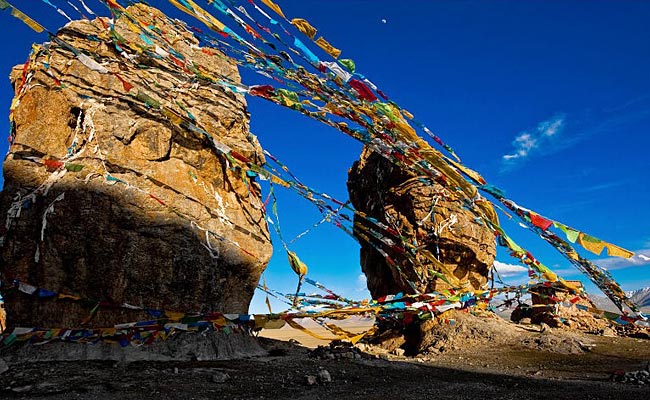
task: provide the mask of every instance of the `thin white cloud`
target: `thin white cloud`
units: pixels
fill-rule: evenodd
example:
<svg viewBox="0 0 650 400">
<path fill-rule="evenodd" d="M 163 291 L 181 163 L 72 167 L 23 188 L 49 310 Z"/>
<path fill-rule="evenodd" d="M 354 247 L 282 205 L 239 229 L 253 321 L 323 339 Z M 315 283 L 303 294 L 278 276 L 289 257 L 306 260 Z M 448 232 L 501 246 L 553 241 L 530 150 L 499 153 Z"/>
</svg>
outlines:
<svg viewBox="0 0 650 400">
<path fill-rule="evenodd" d="M 501 277 L 507 277 L 519 275 L 525 273 L 529 270 L 525 267 L 518 265 L 505 263 L 495 260 L 494 263 L 494 267 Z"/>
<path fill-rule="evenodd" d="M 367 278 L 365 274 L 359 274 L 357 278 L 357 286 L 356 291 L 358 292 L 367 290 Z"/>
<path fill-rule="evenodd" d="M 623 186 L 634 183 L 634 180 L 629 178 L 608 182 L 601 183 L 594 185 L 581 188 L 577 188 L 576 191 L 581 192 L 591 192 L 605 190 L 609 190 L 613 188 Z"/>
<path fill-rule="evenodd" d="M 547 120 L 538 123 L 536 128 L 521 132 L 517 135 L 512 143 L 514 147 L 513 152 L 502 156 L 503 162 L 507 165 L 526 158 L 538 149 L 543 147 L 560 134 L 565 124 L 565 114 L 558 114 Z"/>
<path fill-rule="evenodd" d="M 634 267 L 650 267 L 650 249 L 641 249 L 636 251 L 634 256 L 630 258 L 610 257 L 599 260 L 594 261 L 595 264 L 604 268 L 608 270 L 614 270 L 627 268 Z"/>
<path fill-rule="evenodd" d="M 595 136 L 624 130 L 650 117 L 650 95 L 646 94 L 621 104 L 599 111 L 585 110 L 580 113 L 572 113 L 570 135 L 564 133 L 567 123 L 567 118 L 565 114 L 558 114 L 547 120 L 539 123 L 535 127 L 519 133 L 513 140 L 513 150 L 501 157 L 501 172 L 505 172 L 517 167 L 533 156 L 553 154 L 576 145 Z"/>
</svg>

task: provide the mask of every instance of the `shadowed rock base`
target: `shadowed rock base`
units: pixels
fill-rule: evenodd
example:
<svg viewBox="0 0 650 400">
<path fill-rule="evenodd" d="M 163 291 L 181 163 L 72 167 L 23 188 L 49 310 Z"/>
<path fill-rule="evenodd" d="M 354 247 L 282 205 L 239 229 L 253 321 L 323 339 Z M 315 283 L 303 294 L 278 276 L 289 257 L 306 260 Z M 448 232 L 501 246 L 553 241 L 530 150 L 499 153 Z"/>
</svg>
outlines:
<svg viewBox="0 0 650 400">
<path fill-rule="evenodd" d="M 165 341 L 157 341 L 150 345 L 136 346 L 128 345 L 123 347 L 115 343 L 104 343 L 88 344 L 55 342 L 37 346 L 26 344 L 5 349 L 0 352 L 0 357 L 10 363 L 29 362 L 64 361 L 79 361 L 110 360 L 120 362 L 153 361 L 206 361 L 238 359 L 256 356 L 262 356 L 267 354 L 257 339 L 247 334 L 235 330 L 229 333 L 221 332 L 213 332 L 206 334 L 181 333 Z"/>
</svg>

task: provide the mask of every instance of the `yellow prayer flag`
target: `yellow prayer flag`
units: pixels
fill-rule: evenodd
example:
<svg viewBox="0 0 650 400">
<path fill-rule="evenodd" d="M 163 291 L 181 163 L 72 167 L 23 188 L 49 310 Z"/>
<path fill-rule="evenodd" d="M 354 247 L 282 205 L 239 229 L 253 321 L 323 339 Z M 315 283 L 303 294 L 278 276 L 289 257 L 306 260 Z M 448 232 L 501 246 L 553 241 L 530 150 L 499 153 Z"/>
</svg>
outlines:
<svg viewBox="0 0 650 400">
<path fill-rule="evenodd" d="M 298 30 L 313 40 L 317 32 L 317 29 L 312 26 L 309 22 L 303 19 L 299 18 L 296 18 L 291 20 L 291 24 L 295 26 Z"/>
<path fill-rule="evenodd" d="M 264 315 L 254 315 L 255 329 L 261 329 L 265 327 L 266 323 L 268 320 L 268 316 Z"/>
<path fill-rule="evenodd" d="M 334 339 L 334 338 L 326 336 L 320 335 L 304 327 L 292 319 L 288 319 L 287 318 L 286 323 L 293 328 L 305 333 L 315 338 L 322 340 L 330 341 Z"/>
<path fill-rule="evenodd" d="M 81 297 L 75 295 L 71 295 L 63 293 L 59 293 L 58 295 L 58 299 L 66 299 L 77 300 L 81 300 Z"/>
<path fill-rule="evenodd" d="M 191 9 L 185 5 L 180 3 L 176 0 L 167 0 L 172 4 L 180 10 L 198 19 L 207 25 L 210 29 L 218 32 L 222 32 L 226 26 L 191 0 L 184 0 L 191 8 Z"/>
<path fill-rule="evenodd" d="M 27 25 L 32 29 L 38 33 L 39 33 L 43 32 L 45 28 L 35 21 L 19 10 L 12 6 L 11 15 L 19 19 Z"/>
<path fill-rule="evenodd" d="M 333 324 L 325 324 L 325 327 L 340 338 L 348 340 L 353 344 L 355 344 L 361 339 L 368 334 L 372 334 L 378 329 L 377 326 L 372 326 L 369 330 L 359 333 L 353 333 L 345 330 Z"/>
<path fill-rule="evenodd" d="M 263 3 L 268 7 L 272 9 L 275 13 L 279 15 L 284 19 L 286 20 L 286 18 L 281 9 L 277 4 L 270 0 L 262 0 L 262 4 Z"/>
<path fill-rule="evenodd" d="M 165 311 L 165 316 L 171 320 L 174 321 L 178 321 L 185 316 L 185 313 L 181 312 L 169 311 Z"/>
<path fill-rule="evenodd" d="M 280 329 L 285 326 L 286 322 L 282 319 L 271 319 L 267 320 L 263 328 L 266 329 Z"/>
<path fill-rule="evenodd" d="M 222 327 L 227 326 L 229 322 L 222 316 L 220 316 L 212 320 L 212 323 L 214 327 Z"/>
<path fill-rule="evenodd" d="M 117 333 L 117 329 L 115 328 L 104 328 L 103 330 L 102 328 L 102 332 L 101 336 L 104 337 L 113 336 Z"/>
<path fill-rule="evenodd" d="M 316 44 L 329 54 L 335 59 L 339 57 L 341 53 L 341 50 L 334 47 L 321 36 L 316 40 L 313 42 Z"/>
<path fill-rule="evenodd" d="M 183 121 L 182 117 L 175 113 L 174 111 L 167 108 L 163 108 L 162 111 L 163 115 L 165 115 L 172 123 L 176 125 L 180 125 Z"/>
<path fill-rule="evenodd" d="M 635 255 L 634 254 L 634 253 L 630 251 L 610 243 L 607 243 L 606 246 L 607 250 L 607 254 L 610 256 L 626 258 L 630 258 Z"/>
<path fill-rule="evenodd" d="M 556 282 L 558 279 L 557 275 L 551 271 L 547 269 L 544 273 L 543 271 L 542 277 L 546 280 L 552 282 Z"/>
<path fill-rule="evenodd" d="M 578 243 L 587 250 L 597 255 L 600 255 L 606 243 L 595 238 L 580 232 L 577 239 Z"/>
<path fill-rule="evenodd" d="M 308 269 L 306 265 L 298 257 L 295 253 L 291 251 L 287 251 L 287 253 L 290 265 L 296 274 L 303 276 L 307 274 Z"/>
<path fill-rule="evenodd" d="M 279 184 L 284 187 L 289 188 L 290 186 L 287 182 L 278 177 L 274 175 L 272 175 L 271 178 L 271 182 L 275 184 Z"/>
</svg>

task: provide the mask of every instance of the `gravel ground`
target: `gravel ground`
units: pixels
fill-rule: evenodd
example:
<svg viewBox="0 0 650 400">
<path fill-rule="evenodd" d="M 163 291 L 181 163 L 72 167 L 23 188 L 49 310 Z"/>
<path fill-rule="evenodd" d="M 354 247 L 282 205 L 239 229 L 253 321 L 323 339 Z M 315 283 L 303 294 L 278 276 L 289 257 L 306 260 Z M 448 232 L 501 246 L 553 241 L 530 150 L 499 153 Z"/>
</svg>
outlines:
<svg viewBox="0 0 650 400">
<path fill-rule="evenodd" d="M 288 342 L 260 338 L 262 346 L 269 352 L 268 356 L 226 361 L 186 362 L 137 362 L 126 364 L 111 362 L 49 362 L 12 364 L 0 377 L 0 398 L 82 399 L 212 399 L 217 398 L 240 399 L 466 399 L 604 399 L 647 398 L 650 393 L 650 385 L 621 380 L 622 373 L 645 370 L 650 357 L 650 347 L 647 340 L 576 335 L 576 340 L 591 343 L 582 354 L 561 354 L 519 343 L 477 346 L 416 358 L 374 353 L 368 346 L 361 357 L 322 358 L 323 348 L 319 352 Z M 530 332 L 530 337 L 538 337 L 542 334 Z"/>
</svg>

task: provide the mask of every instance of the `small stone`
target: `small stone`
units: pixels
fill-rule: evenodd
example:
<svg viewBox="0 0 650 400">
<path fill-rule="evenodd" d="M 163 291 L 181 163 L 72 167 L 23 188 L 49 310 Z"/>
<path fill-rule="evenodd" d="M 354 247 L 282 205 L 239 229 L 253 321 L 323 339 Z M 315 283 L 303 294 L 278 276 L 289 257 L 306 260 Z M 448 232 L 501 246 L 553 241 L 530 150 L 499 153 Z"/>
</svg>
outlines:
<svg viewBox="0 0 650 400">
<path fill-rule="evenodd" d="M 178 367 L 174 367 L 174 374 L 178 374 L 179 372 L 179 371 Z"/>
<path fill-rule="evenodd" d="M 601 330 L 601 335 L 607 337 L 615 337 L 617 336 L 616 331 L 611 328 L 607 327 Z"/>
<path fill-rule="evenodd" d="M 355 360 L 356 359 L 361 359 L 362 357 L 360 354 L 356 353 L 354 355 Z"/>
<path fill-rule="evenodd" d="M 225 383 L 228 379 L 229 381 L 230 377 L 229 374 L 222 372 L 219 371 L 219 372 L 214 373 L 211 378 L 212 382 L 217 383 Z"/>
<path fill-rule="evenodd" d="M 9 367 L 7 363 L 2 359 L 0 359 L 0 374 L 2 374 L 8 371 L 9 369 Z"/>
<path fill-rule="evenodd" d="M 316 385 L 317 383 L 317 377 L 312 375 L 305 375 L 304 377 L 305 383 L 306 385 L 311 386 Z"/>
<path fill-rule="evenodd" d="M 328 383 L 332 382 L 332 379 L 330 374 L 327 370 L 323 369 L 318 372 L 318 380 L 321 384 L 326 383 Z"/>
<path fill-rule="evenodd" d="M 13 388 L 11 390 L 16 393 L 24 393 L 32 390 L 33 386 L 34 385 L 24 385 L 26 386 L 21 386 Z"/>
</svg>

